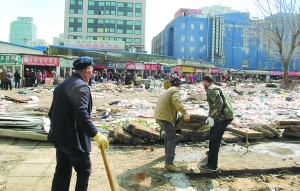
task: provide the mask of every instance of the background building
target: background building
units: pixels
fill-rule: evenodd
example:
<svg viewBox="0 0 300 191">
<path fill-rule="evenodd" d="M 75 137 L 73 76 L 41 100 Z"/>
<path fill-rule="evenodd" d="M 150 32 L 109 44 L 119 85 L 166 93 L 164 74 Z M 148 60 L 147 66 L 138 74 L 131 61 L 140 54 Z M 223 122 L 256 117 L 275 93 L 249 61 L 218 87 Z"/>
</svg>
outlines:
<svg viewBox="0 0 300 191">
<path fill-rule="evenodd" d="M 45 46 L 49 44 L 43 39 L 38 39 L 35 41 L 29 41 L 28 46 Z"/>
<path fill-rule="evenodd" d="M 89 0 L 85 1 L 81 0 L 65 0 L 65 18 L 64 39 L 75 39 L 113 41 L 123 41 L 131 47 L 129 48 L 139 51 L 143 51 L 145 48 L 145 28 L 146 6 L 146 0 L 135 0 L 97 1 Z"/>
<path fill-rule="evenodd" d="M 10 30 L 9 41 L 11 43 L 23 45 L 27 46 L 30 40 L 31 41 L 36 41 L 37 36 L 36 31 L 36 25 L 33 24 L 33 18 L 31 17 L 18 17 L 16 21 L 11 22 L 10 26 Z"/>
<path fill-rule="evenodd" d="M 64 33 L 60 33 L 59 36 L 60 37 L 53 37 L 53 45 L 63 45 L 64 39 Z"/>
<path fill-rule="evenodd" d="M 202 11 L 202 13 L 205 17 L 210 16 L 214 16 L 219 14 L 232 13 L 237 13 L 241 11 L 236 10 L 232 10 L 231 7 L 229 7 L 218 5 L 214 5 L 212 6 L 208 6 L 200 8 Z"/>
<path fill-rule="evenodd" d="M 202 17 L 204 12 L 202 12 L 201 16 L 191 17 L 187 16 L 190 14 L 182 14 L 186 16 L 179 16 L 168 24 L 157 36 L 152 39 L 152 54 L 156 54 L 191 60 L 196 60 L 200 62 L 211 62 L 220 68 L 227 68 L 249 70 L 283 70 L 280 59 L 271 58 L 266 49 L 261 45 L 256 23 L 249 18 L 249 13 L 244 13 L 238 12 L 219 14 L 212 16 Z M 300 60 L 299 57 L 292 60 L 289 67 L 289 70 L 296 71 L 300 69 Z"/>
</svg>

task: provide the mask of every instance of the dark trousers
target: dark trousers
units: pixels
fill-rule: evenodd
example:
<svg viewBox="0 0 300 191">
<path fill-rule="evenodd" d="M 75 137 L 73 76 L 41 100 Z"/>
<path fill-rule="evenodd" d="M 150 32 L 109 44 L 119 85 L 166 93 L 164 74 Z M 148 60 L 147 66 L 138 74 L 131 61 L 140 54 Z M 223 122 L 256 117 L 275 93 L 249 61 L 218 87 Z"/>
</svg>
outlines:
<svg viewBox="0 0 300 191">
<path fill-rule="evenodd" d="M 57 163 L 53 180 L 52 185 L 52 191 L 67 191 L 69 190 L 70 182 L 72 175 L 72 165 L 77 173 L 77 178 L 76 187 L 75 191 L 86 191 L 88 187 L 89 176 L 90 176 L 91 171 L 91 167 L 90 154 L 88 153 L 84 153 L 79 150 L 68 150 L 58 147 L 56 149 L 56 157 Z"/>
<path fill-rule="evenodd" d="M 15 86 L 16 90 L 18 88 L 20 88 L 20 79 L 16 80 L 15 81 Z"/>
<path fill-rule="evenodd" d="M 210 129 L 210 133 L 209 150 L 208 165 L 212 167 L 213 168 L 217 168 L 218 164 L 218 155 L 220 147 L 220 142 L 221 144 L 222 137 L 227 126 L 231 123 L 233 119 L 229 119 L 227 120 L 216 122 L 216 124 L 212 127 Z"/>
<path fill-rule="evenodd" d="M 157 122 L 162 128 L 165 133 L 164 139 L 165 149 L 165 156 L 166 154 L 165 164 L 173 164 L 173 163 L 175 156 L 175 151 L 177 140 L 175 128 L 175 126 L 171 123 L 167 121 L 161 120 L 157 120 Z"/>
<path fill-rule="evenodd" d="M 31 79 L 30 78 L 26 78 L 26 82 L 25 80 L 26 84 L 25 82 L 25 87 L 31 87 L 32 86 L 31 83 Z"/>
<path fill-rule="evenodd" d="M 1 90 L 5 89 L 6 85 L 5 81 L 1 81 Z"/>
<path fill-rule="evenodd" d="M 12 90 L 12 83 L 10 82 L 6 82 L 5 86 L 5 90 L 8 90 L 8 85 L 9 87 L 9 89 Z"/>
</svg>

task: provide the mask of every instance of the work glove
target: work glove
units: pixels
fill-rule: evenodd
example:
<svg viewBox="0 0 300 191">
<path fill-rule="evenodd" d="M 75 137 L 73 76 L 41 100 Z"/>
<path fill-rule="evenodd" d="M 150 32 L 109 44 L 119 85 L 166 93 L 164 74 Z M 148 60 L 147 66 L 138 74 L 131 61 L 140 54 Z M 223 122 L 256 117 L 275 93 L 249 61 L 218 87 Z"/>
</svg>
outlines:
<svg viewBox="0 0 300 191">
<path fill-rule="evenodd" d="M 187 114 L 183 116 L 185 122 L 190 122 L 190 118 L 193 117 L 192 114 Z"/>
<path fill-rule="evenodd" d="M 210 117 L 208 117 L 206 121 L 207 128 L 208 126 L 209 128 L 214 126 L 214 119 Z"/>
<path fill-rule="evenodd" d="M 98 132 L 92 139 L 93 140 L 97 142 L 98 144 L 98 145 L 99 150 L 102 146 L 105 150 L 106 149 L 109 147 L 109 143 L 107 138 L 103 135 Z"/>
</svg>

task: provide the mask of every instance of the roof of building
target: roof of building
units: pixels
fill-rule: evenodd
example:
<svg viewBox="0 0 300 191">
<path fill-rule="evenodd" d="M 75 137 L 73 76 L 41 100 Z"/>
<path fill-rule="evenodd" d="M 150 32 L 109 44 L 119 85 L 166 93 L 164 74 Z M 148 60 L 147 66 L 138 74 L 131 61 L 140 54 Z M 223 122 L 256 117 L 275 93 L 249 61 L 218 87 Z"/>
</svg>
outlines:
<svg viewBox="0 0 300 191">
<path fill-rule="evenodd" d="M 0 41 L 0 43 L 5 44 L 6 44 L 19 47 L 31 49 L 36 50 L 43 51 L 41 50 L 40 49 L 28 46 L 26 46 L 18 44 L 11 43 L 2 41 Z"/>
</svg>

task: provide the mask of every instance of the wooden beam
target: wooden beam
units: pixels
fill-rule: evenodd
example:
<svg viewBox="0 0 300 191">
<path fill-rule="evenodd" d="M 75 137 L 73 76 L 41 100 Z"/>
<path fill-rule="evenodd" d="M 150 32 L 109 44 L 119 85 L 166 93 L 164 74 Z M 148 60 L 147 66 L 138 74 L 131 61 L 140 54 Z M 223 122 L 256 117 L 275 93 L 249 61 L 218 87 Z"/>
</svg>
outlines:
<svg viewBox="0 0 300 191">
<path fill-rule="evenodd" d="M 253 129 L 241 128 L 226 128 L 226 130 L 242 136 L 245 138 L 246 136 L 246 130 L 248 133 L 248 137 L 251 138 L 260 138 L 264 137 L 262 133 L 257 131 L 251 130 Z"/>
<path fill-rule="evenodd" d="M 292 119 L 287 119 L 285 120 L 276 120 L 276 124 L 279 125 L 300 125 L 300 120 Z"/>
</svg>

